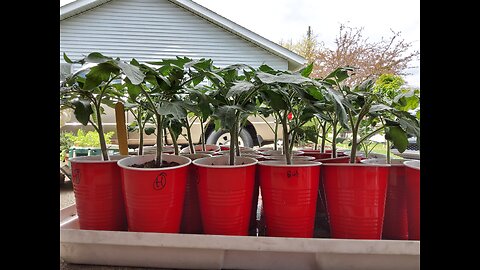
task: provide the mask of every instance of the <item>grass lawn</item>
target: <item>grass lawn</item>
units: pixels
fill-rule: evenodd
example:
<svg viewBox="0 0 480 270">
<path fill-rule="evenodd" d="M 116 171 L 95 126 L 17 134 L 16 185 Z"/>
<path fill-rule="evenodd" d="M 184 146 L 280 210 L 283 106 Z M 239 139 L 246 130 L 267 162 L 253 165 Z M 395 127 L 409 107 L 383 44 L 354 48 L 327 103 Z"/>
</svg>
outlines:
<svg viewBox="0 0 480 270">
<path fill-rule="evenodd" d="M 369 151 L 373 145 L 375 145 L 373 148 L 372 152 L 386 155 L 387 153 L 387 149 L 385 144 L 384 143 L 380 143 L 376 144 L 376 146 L 374 142 L 369 148 Z M 350 146 L 347 144 L 338 143 L 337 146 L 337 148 L 346 149 L 350 149 Z M 402 157 L 392 154 L 394 153 L 389 153 L 391 154 L 391 158 L 398 159 L 403 159 Z M 362 151 L 363 153 L 363 149 L 356 150 L 358 151 Z"/>
</svg>

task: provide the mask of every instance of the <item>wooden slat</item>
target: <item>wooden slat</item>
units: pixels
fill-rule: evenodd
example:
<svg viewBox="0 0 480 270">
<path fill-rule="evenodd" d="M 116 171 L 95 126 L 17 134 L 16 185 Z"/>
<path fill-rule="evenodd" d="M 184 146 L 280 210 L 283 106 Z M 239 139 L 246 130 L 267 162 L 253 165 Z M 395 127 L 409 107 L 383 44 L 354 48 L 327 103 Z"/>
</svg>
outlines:
<svg viewBox="0 0 480 270">
<path fill-rule="evenodd" d="M 115 111 L 116 125 L 118 142 L 120 155 L 128 155 L 128 154 L 127 131 L 126 126 L 124 106 L 122 102 L 118 102 L 115 107 Z"/>
</svg>

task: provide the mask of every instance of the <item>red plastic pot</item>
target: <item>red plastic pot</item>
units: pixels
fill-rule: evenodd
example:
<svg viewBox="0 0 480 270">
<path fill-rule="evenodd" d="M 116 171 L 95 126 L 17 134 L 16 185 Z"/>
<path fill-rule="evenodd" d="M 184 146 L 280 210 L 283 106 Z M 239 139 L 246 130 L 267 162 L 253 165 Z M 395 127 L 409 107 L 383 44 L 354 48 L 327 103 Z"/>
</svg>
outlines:
<svg viewBox="0 0 480 270">
<path fill-rule="evenodd" d="M 202 150 L 202 145 L 194 145 L 195 153 L 209 154 L 213 154 L 221 150 L 221 147 L 217 145 L 206 144 L 205 147 L 205 151 Z M 190 154 L 190 149 L 187 145 L 187 147 L 181 149 L 180 152 L 182 154 Z"/>
<path fill-rule="evenodd" d="M 261 161 L 265 160 L 265 156 L 264 156 L 260 154 L 253 154 L 249 153 L 245 154 L 242 153 L 241 156 L 246 157 L 248 157 L 256 159 L 259 161 Z"/>
<path fill-rule="evenodd" d="M 197 168 L 191 163 L 188 167 L 188 172 L 185 195 L 184 205 L 180 230 L 181 233 L 195 234 L 199 234 L 203 233 L 203 229 L 200 208 L 199 204 L 197 186 L 196 182 L 198 178 Z M 192 161 L 201 158 L 207 157 L 211 157 L 213 155 L 200 153 L 198 154 L 181 154 L 191 159 Z"/>
<path fill-rule="evenodd" d="M 320 150 L 305 149 L 301 149 L 302 153 L 303 152 L 305 153 L 301 155 L 304 156 L 310 156 L 315 158 L 313 159 L 322 159 L 331 158 L 331 150 L 330 153 L 324 153 L 320 152 Z"/>
<path fill-rule="evenodd" d="M 91 230 L 102 230 L 121 231 L 127 229 L 127 224 L 122 193 L 122 186 L 120 169 L 117 164 L 118 159 L 119 160 L 129 156 L 115 156 L 110 156 L 110 161 L 102 161 L 100 156 L 88 156 L 71 158 L 72 176 L 72 181 L 80 229 Z"/>
<path fill-rule="evenodd" d="M 269 156 L 283 156 L 283 150 L 279 149 L 281 150 L 270 150 L 264 151 L 263 150 L 262 155 Z M 302 151 L 297 150 L 293 150 L 292 152 L 292 156 L 299 156 L 304 154 L 304 152 Z"/>
<path fill-rule="evenodd" d="M 343 151 L 338 151 L 337 149 L 337 157 L 340 156 L 346 155 L 345 154 L 345 152 Z M 327 149 L 326 148 L 325 153 L 330 153 L 330 154 L 332 153 L 332 149 Z"/>
<path fill-rule="evenodd" d="M 214 157 L 198 159 L 192 162 L 197 167 L 198 175 L 197 186 L 203 225 L 205 234 L 234 235 L 248 235 L 251 213 L 255 181 L 255 175 L 257 160 L 249 157 L 236 157 L 234 166 L 229 165 L 229 156 L 214 156 Z"/>
<path fill-rule="evenodd" d="M 391 167 L 389 168 L 388 183 L 385 207 L 385 212 L 382 236 L 382 239 L 401 240 L 408 240 L 408 227 L 407 200 L 405 170 L 404 159 L 391 159 Z M 360 161 L 365 164 L 386 164 L 386 159 L 374 158 Z"/>
<path fill-rule="evenodd" d="M 299 156 L 291 156 L 292 160 L 303 161 L 313 161 L 315 158 L 311 156 L 303 156 L 297 155 Z M 286 160 L 286 159 L 285 155 L 273 155 L 269 156 L 264 156 L 264 160 Z"/>
<path fill-rule="evenodd" d="M 420 240 L 420 160 L 413 160 L 411 161 L 406 161 L 404 162 L 406 174 L 407 201 L 408 224 L 409 236 L 409 240 Z"/>
<path fill-rule="evenodd" d="M 124 198 L 129 231 L 144 232 L 179 233 L 180 227 L 185 195 L 188 167 L 191 162 L 189 158 L 183 156 L 171 155 L 162 155 L 163 160 L 170 162 L 178 162 L 180 165 L 172 167 L 156 168 L 141 168 L 129 167 L 134 164 L 141 164 L 154 159 L 155 155 L 129 157 L 121 160 L 117 163 L 121 168 Z"/>
<path fill-rule="evenodd" d="M 319 186 L 319 202 L 317 203 L 317 207 L 316 214 L 319 218 L 326 215 L 326 201 L 325 196 L 324 185 L 322 184 L 320 185 Z M 341 157 L 333 158 L 329 158 L 317 159 L 313 161 L 320 162 L 323 164 L 332 163 L 349 163 L 350 157 L 348 156 L 343 156 Z M 323 180 L 323 172 L 322 170 L 321 177 Z M 327 155 L 331 155 L 331 152 Z M 328 221 L 328 216 L 327 218 L 327 223 Z"/>
<path fill-rule="evenodd" d="M 255 177 L 254 188 L 253 192 L 251 209 L 250 214 L 250 220 L 249 227 L 248 231 L 250 236 L 257 236 L 258 223 L 257 218 L 257 214 L 259 198 L 259 187 L 260 185 L 259 174 L 258 165 L 255 171 Z"/>
<path fill-rule="evenodd" d="M 349 163 L 350 159 L 350 157 L 348 156 L 341 156 L 343 157 L 332 158 L 316 159 L 315 161 L 323 163 Z"/>
<path fill-rule="evenodd" d="M 322 164 L 323 176 L 323 182 L 325 193 L 327 212 L 330 225 L 331 238 L 358 239 L 381 239 L 382 234 L 389 169 L 390 165 L 386 164 L 338 164 L 330 164 Z"/>
<path fill-rule="evenodd" d="M 283 161 L 264 161 L 259 163 L 259 173 L 260 183 L 266 226 L 266 236 L 289 237 L 299 237 L 312 238 L 314 231 L 315 213 L 320 175 L 320 167 L 321 163 L 309 161 L 293 161 L 293 164 L 288 165 Z"/>
<path fill-rule="evenodd" d="M 241 148 L 240 151 L 240 155 L 257 155 L 261 154 L 260 152 L 251 148 Z M 229 155 L 230 153 L 230 151 L 228 150 L 222 150 L 218 152 L 218 153 L 222 155 Z"/>
</svg>

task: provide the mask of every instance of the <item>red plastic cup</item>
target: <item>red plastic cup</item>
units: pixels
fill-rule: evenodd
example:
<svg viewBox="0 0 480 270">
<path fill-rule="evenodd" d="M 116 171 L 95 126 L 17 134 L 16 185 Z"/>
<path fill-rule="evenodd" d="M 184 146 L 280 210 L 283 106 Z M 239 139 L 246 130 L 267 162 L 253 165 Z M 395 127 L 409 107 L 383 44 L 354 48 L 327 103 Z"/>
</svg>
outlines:
<svg viewBox="0 0 480 270">
<path fill-rule="evenodd" d="M 128 157 L 119 161 L 118 164 L 121 168 L 125 205 L 129 231 L 144 232 L 179 233 L 180 227 L 185 195 L 188 167 L 191 162 L 189 158 L 183 156 L 171 155 L 162 155 L 163 160 L 170 162 L 178 162 L 180 166 L 160 168 L 138 168 L 130 167 L 130 165 L 143 163 L 155 159 L 154 155 Z"/>
<path fill-rule="evenodd" d="M 221 150 L 221 147 L 217 145 L 206 144 L 205 147 L 205 151 L 202 150 L 202 145 L 194 145 L 195 153 L 208 154 L 213 154 Z M 190 149 L 188 146 L 183 148 L 180 151 L 181 154 L 190 154 Z"/>
<path fill-rule="evenodd" d="M 313 237 L 314 230 L 315 214 L 320 176 L 320 167 L 321 163 L 309 161 L 295 161 L 290 165 L 286 165 L 285 161 L 264 161 L 259 163 L 259 173 L 260 183 L 266 226 L 266 236 L 289 237 L 300 237 L 309 238 Z"/>
<path fill-rule="evenodd" d="M 337 150 L 337 157 L 340 156 L 341 156 L 345 155 L 344 151 L 341 151 Z M 326 148 L 325 153 L 329 153 L 331 154 L 333 152 L 332 149 L 327 149 Z"/>
<path fill-rule="evenodd" d="M 388 183 L 385 207 L 385 215 L 382 235 L 382 239 L 401 240 L 408 240 L 408 227 L 407 200 L 405 170 L 404 159 L 391 159 L 391 166 L 389 170 Z M 372 158 L 374 159 L 367 159 L 360 161 L 365 164 L 387 164 L 385 159 Z"/>
<path fill-rule="evenodd" d="M 320 183 L 319 188 L 319 202 L 317 208 L 317 215 L 322 215 L 326 214 L 326 201 L 325 196 L 324 185 Z M 350 157 L 348 156 L 343 156 L 341 157 L 334 158 L 328 157 L 329 158 L 317 159 L 313 161 L 320 162 L 323 164 L 332 163 L 349 163 Z M 321 173 L 321 177 L 323 180 L 323 170 Z M 331 149 L 327 155 L 331 155 Z"/>
<path fill-rule="evenodd" d="M 323 163 L 349 163 L 350 159 L 350 157 L 348 156 L 341 156 L 343 157 L 332 158 L 316 159 L 315 161 Z"/>
<path fill-rule="evenodd" d="M 390 165 L 386 164 L 340 164 L 323 164 L 322 169 L 324 173 L 323 183 L 325 192 L 326 204 L 330 225 L 331 238 L 358 239 L 381 239 L 382 234 L 389 169 Z"/>
<path fill-rule="evenodd" d="M 247 236 L 249 229 L 254 190 L 256 165 L 258 161 L 255 159 L 247 157 L 236 157 L 234 166 L 229 165 L 229 156 L 214 156 L 214 157 L 198 159 L 192 162 L 197 167 L 198 177 L 197 185 L 201 212 L 204 231 L 205 234 L 232 235 L 240 235 Z"/>
<path fill-rule="evenodd" d="M 409 240 L 420 240 L 420 160 L 413 160 L 411 161 L 405 161 L 404 163 L 406 167 L 406 179 L 407 197 L 408 229 Z"/>
<path fill-rule="evenodd" d="M 117 166 L 117 161 L 128 156 L 110 156 L 110 161 L 102 161 L 100 156 L 83 156 L 83 157 L 70 158 L 72 170 L 72 181 L 80 229 L 91 230 L 99 230 L 122 231 L 127 230 L 127 224 L 122 193 L 120 168 Z"/>
<path fill-rule="evenodd" d="M 330 153 L 324 153 L 320 152 L 320 150 L 302 149 L 300 150 L 305 153 L 301 155 L 305 156 L 311 156 L 315 158 L 313 159 L 322 159 L 331 158 L 331 150 Z"/>
<path fill-rule="evenodd" d="M 187 181 L 182 219 L 180 230 L 181 233 L 195 234 L 199 234 L 203 233 L 203 228 L 198 197 L 197 185 L 196 182 L 198 178 L 198 173 L 196 167 L 191 163 L 188 170 L 188 177 Z M 207 157 L 211 157 L 211 154 L 206 154 L 201 153 L 197 154 L 181 154 L 191 159 L 192 161 L 201 158 Z"/>
<path fill-rule="evenodd" d="M 255 174 L 255 180 L 253 193 L 252 198 L 252 202 L 250 215 L 249 234 L 251 236 L 256 236 L 257 234 L 258 225 L 257 218 L 257 214 L 259 198 L 259 171 L 260 170 L 256 169 Z"/>
<path fill-rule="evenodd" d="M 292 160 L 299 161 L 313 161 L 315 158 L 311 156 L 305 156 L 295 155 L 291 157 Z M 284 155 L 273 155 L 269 156 L 264 156 L 264 160 L 268 160 L 270 161 L 275 160 L 284 161 L 286 160 L 286 156 Z"/>
</svg>

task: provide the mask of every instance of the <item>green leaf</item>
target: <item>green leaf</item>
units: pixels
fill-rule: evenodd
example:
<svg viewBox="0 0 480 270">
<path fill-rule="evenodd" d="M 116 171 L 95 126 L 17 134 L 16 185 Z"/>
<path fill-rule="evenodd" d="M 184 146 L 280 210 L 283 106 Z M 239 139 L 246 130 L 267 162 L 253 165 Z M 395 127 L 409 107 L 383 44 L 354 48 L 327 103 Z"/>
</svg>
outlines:
<svg viewBox="0 0 480 270">
<path fill-rule="evenodd" d="M 307 107 L 302 110 L 300 116 L 299 115 L 300 121 L 301 122 L 307 122 L 313 118 L 316 111 L 312 108 L 311 107 Z"/>
<path fill-rule="evenodd" d="M 171 86 L 170 81 L 166 77 L 162 75 L 157 73 L 155 74 L 148 72 L 144 80 L 154 86 L 157 86 L 164 83 L 165 84 L 169 87 Z M 160 82 L 159 80 L 160 78 Z"/>
<path fill-rule="evenodd" d="M 88 90 L 90 90 L 98 86 L 103 82 L 107 82 L 109 80 L 112 73 L 116 73 L 120 70 L 111 64 L 107 63 L 101 63 L 91 68 L 90 71 L 86 74 L 86 78 L 85 83 L 83 86 L 83 89 Z"/>
<path fill-rule="evenodd" d="M 313 70 L 313 62 L 311 63 L 307 66 L 304 68 L 300 70 L 300 74 L 305 77 L 308 77 L 311 73 Z"/>
<path fill-rule="evenodd" d="M 139 128 L 137 121 L 134 121 L 130 123 L 127 127 L 127 131 L 129 132 L 133 132 L 138 130 Z"/>
<path fill-rule="evenodd" d="M 236 114 L 237 112 L 242 110 L 242 108 L 238 106 L 225 105 L 218 108 L 214 114 L 220 121 L 220 126 L 228 130 L 231 130 L 234 125 L 239 123 L 236 123 Z"/>
<path fill-rule="evenodd" d="M 318 88 L 313 86 L 310 86 L 305 89 L 307 93 L 314 97 L 316 99 L 320 101 L 324 99 L 324 98 L 321 92 Z"/>
<path fill-rule="evenodd" d="M 90 116 L 93 112 L 90 102 L 87 100 L 76 100 L 71 103 L 74 107 L 74 114 L 77 120 L 82 124 L 86 126 L 88 123 L 89 118 L 90 120 Z"/>
<path fill-rule="evenodd" d="M 144 131 L 146 135 L 150 135 L 154 133 L 155 133 L 156 128 L 154 127 L 146 127 L 145 126 Z"/>
<path fill-rule="evenodd" d="M 334 106 L 335 112 L 342 127 L 348 129 L 348 120 L 347 113 L 344 106 L 345 101 L 342 95 L 335 90 L 331 88 L 327 88 L 327 92 L 328 94 L 326 96 Z"/>
<path fill-rule="evenodd" d="M 217 131 L 221 129 L 221 123 L 220 119 L 214 119 L 214 128 L 215 126 L 214 130 Z"/>
<path fill-rule="evenodd" d="M 124 102 L 124 106 L 125 110 L 131 110 L 136 108 L 140 105 L 139 104 L 127 102 Z"/>
<path fill-rule="evenodd" d="M 173 134 L 171 134 L 173 138 L 178 139 L 182 132 L 182 125 L 179 120 L 174 119 L 170 119 L 169 124 L 170 129 Z"/>
<path fill-rule="evenodd" d="M 230 98 L 230 97 L 239 95 L 250 90 L 254 87 L 254 84 L 251 83 L 246 81 L 241 81 L 236 83 L 229 89 L 229 90 L 226 95 L 226 98 Z"/>
<path fill-rule="evenodd" d="M 420 124 L 416 118 L 416 117 L 407 112 L 401 111 L 394 111 L 394 114 L 398 117 L 397 121 L 399 122 L 403 129 L 405 129 L 408 134 L 411 134 L 417 137 L 420 137 Z"/>
<path fill-rule="evenodd" d="M 408 140 L 406 132 L 400 127 L 398 126 L 389 126 L 385 128 L 386 132 L 385 133 L 385 139 L 392 141 L 393 145 L 397 148 L 400 153 L 403 153 L 407 148 L 408 144 Z"/>
<path fill-rule="evenodd" d="M 262 72 L 258 72 L 257 77 L 264 83 L 269 84 L 278 83 L 297 84 L 301 84 L 307 82 L 311 82 L 313 81 L 309 78 L 304 77 L 298 74 L 288 74 L 274 75 Z"/>
<path fill-rule="evenodd" d="M 139 85 L 135 85 L 131 83 L 129 79 L 127 79 L 126 78 L 125 83 L 127 87 L 127 91 L 129 95 L 132 100 L 136 100 L 138 96 L 139 96 L 142 91 L 141 86 Z"/>
<path fill-rule="evenodd" d="M 379 111 L 389 110 L 392 109 L 392 108 L 386 105 L 382 104 L 375 104 L 370 107 L 369 112 L 371 113 Z"/>
<path fill-rule="evenodd" d="M 187 116 L 187 112 L 186 111 L 181 104 L 181 102 L 177 101 L 175 102 L 161 102 L 158 104 L 157 111 L 160 115 L 164 115 L 165 116 L 170 115 L 174 118 L 177 119 L 181 119 L 186 117 Z"/>
<path fill-rule="evenodd" d="M 63 56 L 64 60 L 68 63 L 72 64 L 74 62 L 68 58 L 65 52 L 64 51 Z"/>
<path fill-rule="evenodd" d="M 204 80 L 204 77 L 202 76 L 198 76 L 200 77 L 195 77 L 192 81 L 193 85 L 196 86 Z"/>
<path fill-rule="evenodd" d="M 144 81 L 145 75 L 140 69 L 140 68 L 131 64 L 120 61 L 115 60 L 115 62 L 118 66 L 123 72 L 130 80 L 132 84 L 137 85 Z"/>
<path fill-rule="evenodd" d="M 288 105 L 286 101 L 284 100 L 284 96 L 280 93 L 275 91 L 269 90 L 264 91 L 265 94 L 267 99 L 267 102 L 272 109 L 277 111 L 286 110 L 288 109 Z"/>
<path fill-rule="evenodd" d="M 269 66 L 265 64 L 261 65 L 258 69 L 263 72 L 271 74 L 275 74 L 277 72 L 274 69 Z"/>
<path fill-rule="evenodd" d="M 225 84 L 225 82 L 223 78 L 217 74 L 213 72 L 206 72 L 205 74 L 207 78 L 208 78 L 213 82 L 218 85 L 219 83 L 224 84 Z"/>
<path fill-rule="evenodd" d="M 333 78 L 334 79 L 334 83 L 339 83 L 349 77 L 348 71 L 349 72 L 353 71 L 353 68 L 349 67 L 339 67 L 331 73 L 325 77 L 325 79 L 329 78 Z"/>
<path fill-rule="evenodd" d="M 97 52 L 92 52 L 94 53 L 90 53 L 85 59 L 84 58 L 85 62 L 96 63 L 103 63 L 112 60 L 112 58 L 111 57 L 107 57 L 103 55 L 102 54 Z"/>
</svg>

